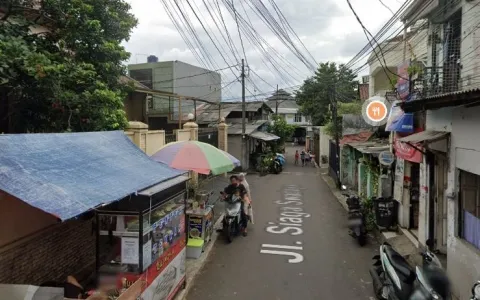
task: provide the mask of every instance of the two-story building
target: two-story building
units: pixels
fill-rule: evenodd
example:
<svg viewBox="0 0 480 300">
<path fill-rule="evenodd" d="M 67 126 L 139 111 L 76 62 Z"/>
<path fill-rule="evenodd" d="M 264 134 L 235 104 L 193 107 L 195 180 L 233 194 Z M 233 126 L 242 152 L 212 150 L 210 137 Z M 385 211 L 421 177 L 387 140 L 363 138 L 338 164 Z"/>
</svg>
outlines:
<svg viewBox="0 0 480 300">
<path fill-rule="evenodd" d="M 264 143 L 277 140 L 279 137 L 267 132 L 269 121 L 269 116 L 273 112 L 265 102 L 261 101 L 250 101 L 245 103 L 245 115 L 246 119 L 245 130 L 245 137 L 243 136 L 242 111 L 242 102 L 222 102 L 218 104 L 203 104 L 198 106 L 196 110 L 196 122 L 201 127 L 209 127 L 216 126 L 221 118 L 229 125 L 228 134 L 228 152 L 235 157 L 239 158 L 242 163 L 242 168 L 247 169 L 252 166 L 251 159 L 252 155 L 260 148 L 264 149 Z M 242 143 L 245 139 L 245 151 L 242 155 Z"/>
<path fill-rule="evenodd" d="M 310 119 L 299 112 L 300 108 L 296 102 L 294 97 L 289 93 L 283 90 L 284 89 L 280 89 L 272 95 L 266 99 L 266 103 L 271 109 L 274 113 L 284 118 L 288 124 L 300 126 L 312 126 Z"/>
<path fill-rule="evenodd" d="M 129 76 L 149 88 L 154 90 L 166 92 L 166 95 L 155 94 L 149 99 L 147 107 L 147 119 L 149 128 L 154 130 L 159 129 L 171 130 L 177 128 L 180 120 L 186 120 L 186 116 L 190 113 L 194 113 L 196 107 L 200 105 L 200 101 L 206 101 L 210 103 L 219 103 L 221 100 L 221 77 L 220 73 L 202 68 L 179 61 L 163 61 L 159 62 L 157 57 L 151 55 L 146 63 L 132 64 L 128 66 Z M 168 92 L 174 95 L 182 95 L 177 97 L 167 95 Z"/>
<path fill-rule="evenodd" d="M 472 284 L 480 278 L 480 122 L 478 118 L 480 114 L 480 52 L 479 1 L 461 0 L 427 1 L 416 0 L 404 16 L 405 22 L 414 22 L 418 19 L 426 19 L 428 26 L 428 46 L 426 67 L 415 85 L 421 96 L 400 105 L 405 112 L 422 113 L 425 117 L 425 131 L 399 139 L 403 142 L 413 146 L 421 152 L 422 160 L 420 168 L 420 214 L 425 230 L 419 233 L 419 241 L 423 244 L 428 239 L 434 239 L 436 249 L 447 252 L 447 272 L 453 284 L 454 295 L 461 299 L 469 299 Z"/>
</svg>

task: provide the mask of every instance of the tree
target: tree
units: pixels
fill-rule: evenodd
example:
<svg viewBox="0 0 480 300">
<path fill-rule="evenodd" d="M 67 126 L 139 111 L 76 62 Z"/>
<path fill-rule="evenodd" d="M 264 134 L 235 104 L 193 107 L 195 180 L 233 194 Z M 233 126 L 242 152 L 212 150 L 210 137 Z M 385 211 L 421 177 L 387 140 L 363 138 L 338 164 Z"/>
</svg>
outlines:
<svg viewBox="0 0 480 300">
<path fill-rule="evenodd" d="M 282 117 L 278 115 L 273 115 L 272 118 L 272 123 L 268 128 L 268 132 L 269 132 L 276 135 L 281 138 L 280 139 L 276 141 L 274 146 L 272 150 L 275 152 L 280 152 L 287 138 L 291 137 L 293 134 L 295 130 L 296 126 L 287 123 L 285 119 Z"/>
<path fill-rule="evenodd" d="M 350 102 L 359 97 L 357 94 L 358 81 L 356 81 L 356 75 L 353 71 L 342 64 L 338 65 L 332 61 L 320 64 L 314 76 L 306 79 L 300 88 L 296 93 L 296 99 L 301 108 L 301 114 L 311 117 L 313 125 L 325 125 L 328 120 L 329 112 L 330 99 L 332 95 L 332 91 L 335 90 L 336 98 L 344 102 Z"/>
<path fill-rule="evenodd" d="M 130 12 L 130 5 L 123 0 L 44 0 L 36 7 L 27 1 L 11 0 L 6 6 L 7 12 L 0 22 L 0 89 L 7 91 L 9 100 L 11 125 L 13 132 L 42 132 L 91 131 L 123 129 L 127 123 L 123 102 L 129 88 L 119 82 L 119 77 L 127 72 L 123 62 L 130 57 L 121 43 L 129 38 L 130 32 L 138 22 Z M 43 33 L 32 33 L 31 28 L 39 25 L 46 26 L 49 30 Z M 32 9 L 36 12 L 35 17 L 24 12 Z"/>
</svg>

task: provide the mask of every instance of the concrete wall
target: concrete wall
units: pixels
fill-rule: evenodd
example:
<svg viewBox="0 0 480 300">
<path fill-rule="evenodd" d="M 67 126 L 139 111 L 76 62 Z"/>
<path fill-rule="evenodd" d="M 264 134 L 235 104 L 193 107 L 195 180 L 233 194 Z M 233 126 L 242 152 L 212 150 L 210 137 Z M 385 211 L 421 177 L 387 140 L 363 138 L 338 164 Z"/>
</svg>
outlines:
<svg viewBox="0 0 480 300">
<path fill-rule="evenodd" d="M 287 123 L 287 124 L 296 125 L 311 125 L 310 121 L 309 123 L 306 116 L 301 116 L 301 120 L 298 122 L 295 121 L 295 114 L 279 114 L 282 115 L 284 117 Z"/>
<path fill-rule="evenodd" d="M 455 108 L 446 108 L 438 110 L 429 111 L 427 115 L 427 129 L 436 130 L 451 130 L 449 161 L 448 184 L 446 194 L 448 205 L 447 271 L 452 281 L 454 294 L 461 299 L 469 299 L 472 284 L 477 280 L 480 273 L 480 251 L 458 236 L 459 190 L 459 169 L 480 175 L 480 166 L 477 161 L 480 161 L 480 134 L 479 134 L 480 122 L 477 117 L 480 113 L 480 107 L 457 107 Z"/>
<path fill-rule="evenodd" d="M 125 133 L 130 140 L 149 156 L 152 155 L 162 148 L 165 144 L 165 130 L 148 130 L 148 125 L 140 122 L 130 121 L 129 126 L 125 132 Z"/>
<path fill-rule="evenodd" d="M 173 63 L 174 67 L 174 92 L 180 95 L 195 97 L 214 102 L 221 102 L 221 77 L 220 73 L 215 72 L 178 61 Z"/>
<path fill-rule="evenodd" d="M 45 228 L 58 223 L 57 219 L 53 216 L 25 203 L 10 195 L 0 190 L 0 219 L 2 223 L 0 227 L 0 247 L 13 242 L 22 237 L 28 236 Z"/>
<path fill-rule="evenodd" d="M 326 127 L 322 126 L 320 128 L 320 162 L 323 155 L 327 156 L 327 161 L 328 159 L 329 155 L 330 145 L 329 147 L 331 137 L 327 134 L 325 132 L 325 128 Z"/>
<path fill-rule="evenodd" d="M 237 158 L 242 162 L 242 166 L 244 166 L 245 162 L 244 158 L 242 161 L 241 149 L 242 139 L 241 135 L 229 135 L 228 138 L 228 144 L 227 142 L 228 148 L 228 152 L 233 156 Z"/>
<path fill-rule="evenodd" d="M 381 64 L 373 51 L 369 58 L 370 75 L 369 82 L 369 95 L 372 96 L 377 95 L 384 96 L 386 91 L 390 91 L 392 90 L 390 82 L 387 77 L 395 78 L 393 74 L 397 74 L 397 67 L 403 62 L 404 42 L 400 40 L 398 41 L 393 41 L 382 45 L 383 49 L 385 62 L 383 60 L 383 58 Z M 407 50 L 405 54 L 405 60 L 411 59 L 415 59 L 422 61 L 426 61 L 427 57 L 427 52 L 428 30 L 421 30 L 410 37 L 407 43 Z M 387 71 L 388 73 L 388 77 L 383 70 L 382 65 L 386 66 L 384 62 L 393 73 Z M 376 50 L 378 57 L 383 57 L 377 46 Z"/>
</svg>

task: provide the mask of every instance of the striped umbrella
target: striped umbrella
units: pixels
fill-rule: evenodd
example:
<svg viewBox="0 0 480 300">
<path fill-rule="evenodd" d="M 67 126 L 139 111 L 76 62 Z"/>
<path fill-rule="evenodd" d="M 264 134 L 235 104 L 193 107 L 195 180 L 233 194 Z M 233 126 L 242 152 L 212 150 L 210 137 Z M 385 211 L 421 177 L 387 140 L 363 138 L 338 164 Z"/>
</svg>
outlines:
<svg viewBox="0 0 480 300">
<path fill-rule="evenodd" d="M 209 144 L 197 141 L 183 141 L 179 142 L 168 143 L 157 152 L 151 156 L 152 159 L 165 164 L 172 168 L 188 171 L 194 171 L 201 174 L 210 174 L 217 175 L 231 171 L 236 167 L 240 166 L 240 161 L 228 153 L 217 148 Z"/>
</svg>

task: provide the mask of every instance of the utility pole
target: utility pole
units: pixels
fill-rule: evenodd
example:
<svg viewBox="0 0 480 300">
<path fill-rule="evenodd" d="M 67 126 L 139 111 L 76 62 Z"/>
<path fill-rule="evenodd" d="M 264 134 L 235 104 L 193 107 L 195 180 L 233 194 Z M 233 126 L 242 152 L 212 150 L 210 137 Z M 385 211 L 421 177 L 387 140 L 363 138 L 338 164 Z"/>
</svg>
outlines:
<svg viewBox="0 0 480 300">
<path fill-rule="evenodd" d="M 245 160 L 246 146 L 246 139 L 245 135 L 246 131 L 246 113 L 245 92 L 245 70 L 244 59 L 242 59 L 241 79 L 242 89 L 242 134 L 241 153 L 242 157 L 241 158 L 242 167 L 244 168 L 247 167 L 243 164 L 248 160 L 246 158 Z"/>
<path fill-rule="evenodd" d="M 277 83 L 276 96 L 276 107 L 275 114 L 278 115 L 278 104 L 279 106 L 278 99 L 278 85 Z"/>
<path fill-rule="evenodd" d="M 331 91 L 331 97 L 330 101 L 332 108 L 332 118 L 334 127 L 335 137 L 336 156 L 335 163 L 336 180 L 337 188 L 341 189 L 340 172 L 340 157 L 339 132 L 338 123 L 337 106 L 337 102 L 335 92 L 335 87 L 334 85 Z"/>
</svg>

